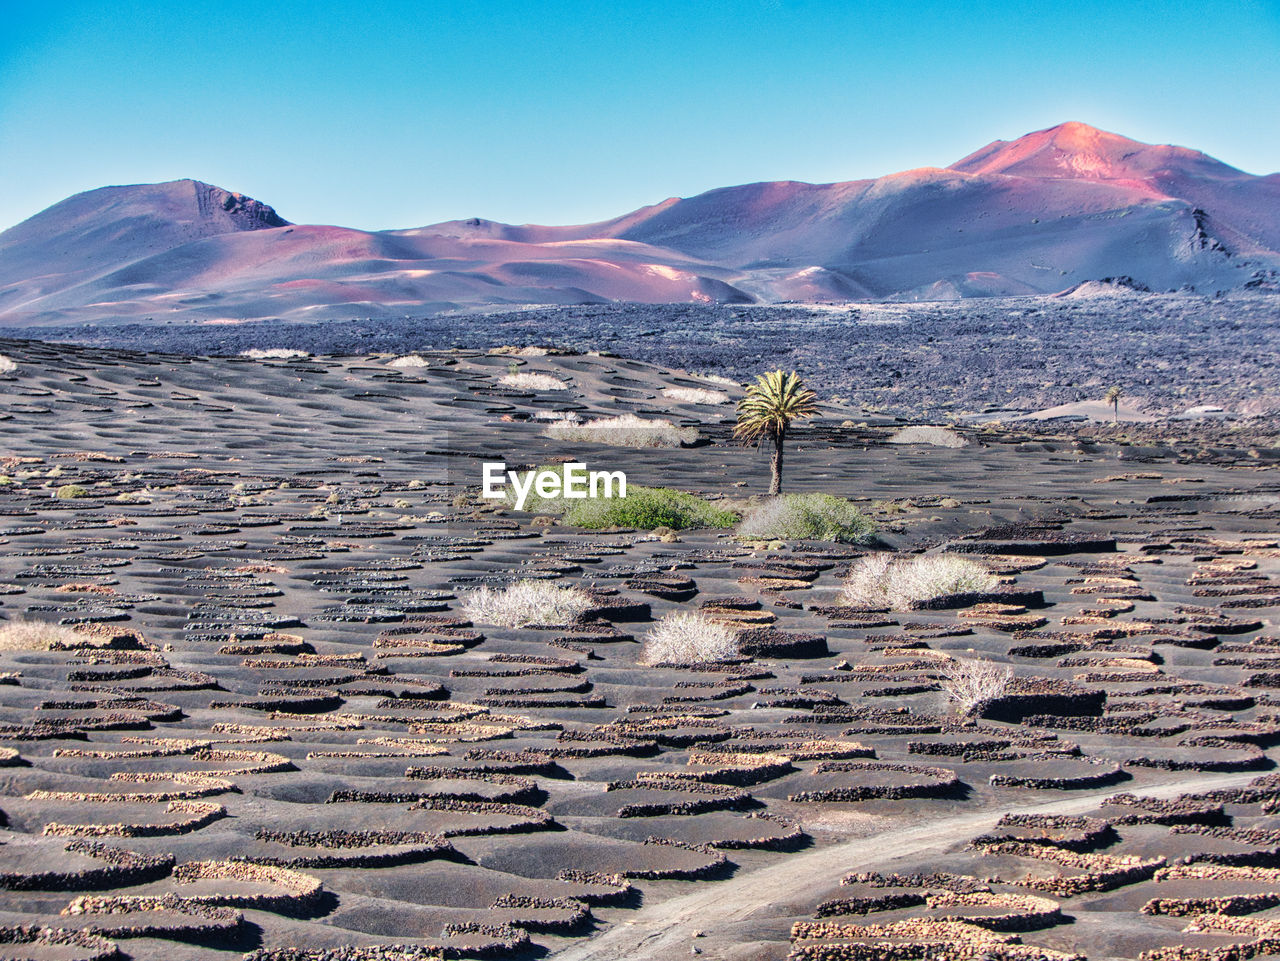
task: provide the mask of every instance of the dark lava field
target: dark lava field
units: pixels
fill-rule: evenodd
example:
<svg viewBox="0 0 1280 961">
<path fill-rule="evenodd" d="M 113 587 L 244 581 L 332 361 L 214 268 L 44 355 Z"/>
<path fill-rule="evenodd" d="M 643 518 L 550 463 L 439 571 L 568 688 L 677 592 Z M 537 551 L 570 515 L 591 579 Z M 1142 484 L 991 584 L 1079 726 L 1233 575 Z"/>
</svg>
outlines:
<svg viewBox="0 0 1280 961">
<path fill-rule="evenodd" d="M 502 345 L 553 345 L 582 352 L 606 351 L 671 367 L 747 380 L 766 366 L 797 369 L 820 391 L 865 407 L 916 417 L 940 418 L 1003 409 L 1030 411 L 1099 398 L 1115 384 L 1146 413 L 1173 414 L 1212 404 L 1237 414 L 1252 415 L 1280 411 L 1280 296 L 1235 294 L 1217 298 L 1185 294 L 1150 294 L 1095 284 L 1073 295 L 946 302 L 790 306 L 595 304 L 573 307 L 534 307 L 495 312 L 298 324 L 263 320 L 225 325 L 166 324 L 160 315 L 151 323 L 3 330 L 9 336 L 204 355 L 233 355 L 250 348 L 291 348 L 319 354 L 361 354 L 454 348 L 487 349 Z"/>
<path fill-rule="evenodd" d="M 0 630 L 24 619 L 60 629 L 56 644 L 0 650 L 0 957 L 44 961 L 420 961 L 443 958 L 866 961 L 921 959 L 1228 961 L 1280 953 L 1280 484 L 1275 448 L 1225 432 L 1211 445 L 959 428 L 953 446 L 890 442 L 903 422 L 862 407 L 913 408 L 936 390 L 945 405 L 1060 403 L 1071 389 L 1037 384 L 1146 377 L 1153 405 L 1274 400 L 1271 300 L 1223 303 L 1166 300 L 1176 325 L 1105 315 L 1103 301 L 1063 309 L 1092 330 L 1085 350 L 1043 324 L 1058 307 L 1040 300 L 998 351 L 977 305 L 855 309 L 856 323 L 808 309 L 684 311 L 666 327 L 648 308 L 581 308 L 393 325 L 363 355 L 251 360 L 0 341 L 15 369 L 0 376 Z M 792 434 L 787 489 L 848 497 L 878 524 L 874 544 L 739 540 L 732 529 L 588 530 L 477 500 L 481 461 L 534 465 L 567 456 L 731 505 L 767 488 L 767 459 L 729 438 L 738 389 L 653 363 L 656 358 L 702 373 L 801 365 L 826 397 L 821 416 Z M 997 587 L 900 610 L 846 604 L 839 593 L 851 565 L 887 550 L 901 557 L 959 555 L 985 568 Z M 509 629 L 468 617 L 469 592 L 527 581 L 579 587 L 590 604 L 563 622 Z M 682 448 L 632 450 L 549 438 L 542 424 L 562 415 L 663 417 L 700 435 Z M 739 632 L 740 655 L 713 663 L 642 664 L 641 645 L 662 616 L 695 611 Z M 1010 668 L 1009 683 L 972 714 L 957 713 L 943 693 L 949 669 L 975 658 Z M 477 349 L 424 351 L 417 366 L 392 365 L 404 346 L 522 342 L 527 337 L 642 355 L 496 356 Z M 259 328 L 181 329 L 187 351 L 238 353 Z M 557 391 L 502 386 L 512 370 L 557 378 Z M 332 334 L 344 354 L 364 335 L 320 327 L 287 329 L 303 338 Z M 663 392 L 724 390 L 724 403 L 687 403 Z"/>
</svg>

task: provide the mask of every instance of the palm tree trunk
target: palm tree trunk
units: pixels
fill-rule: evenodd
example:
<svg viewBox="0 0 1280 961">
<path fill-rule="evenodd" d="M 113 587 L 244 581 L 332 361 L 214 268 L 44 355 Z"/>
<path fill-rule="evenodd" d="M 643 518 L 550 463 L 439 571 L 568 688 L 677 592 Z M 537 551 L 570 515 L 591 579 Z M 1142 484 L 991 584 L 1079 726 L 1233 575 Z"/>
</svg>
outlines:
<svg viewBox="0 0 1280 961">
<path fill-rule="evenodd" d="M 1118 423 L 1118 398 L 1113 401 L 1113 423 Z"/>
<path fill-rule="evenodd" d="M 777 495 L 781 493 L 781 485 L 783 466 L 783 450 L 785 435 L 785 428 L 782 428 L 774 439 L 775 440 L 771 467 L 771 481 L 769 495 Z"/>
</svg>

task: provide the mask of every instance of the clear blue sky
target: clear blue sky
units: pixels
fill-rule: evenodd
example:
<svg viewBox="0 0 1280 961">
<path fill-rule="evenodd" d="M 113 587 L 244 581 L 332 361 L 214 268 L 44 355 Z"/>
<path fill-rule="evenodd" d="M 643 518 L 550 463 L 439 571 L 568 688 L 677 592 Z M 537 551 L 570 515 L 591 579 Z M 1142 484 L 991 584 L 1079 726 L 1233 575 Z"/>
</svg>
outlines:
<svg viewBox="0 0 1280 961">
<path fill-rule="evenodd" d="M 573 223 L 600 219 L 672 196 L 761 179 L 845 180 L 952 162 L 981 145 L 1074 118 L 1143 140 L 1194 146 L 1253 173 L 1280 171 L 1280 0 L 1210 2 L 857 2 L 853 0 L 685 0 L 679 3 L 594 0 L 404 2 L 369 0 L 290 2 L 11 2 L 0 35 L 0 229 L 70 194 L 102 185 L 194 177 L 260 198 L 291 220 L 370 228 L 405 227 L 476 215 L 512 222 Z"/>
</svg>

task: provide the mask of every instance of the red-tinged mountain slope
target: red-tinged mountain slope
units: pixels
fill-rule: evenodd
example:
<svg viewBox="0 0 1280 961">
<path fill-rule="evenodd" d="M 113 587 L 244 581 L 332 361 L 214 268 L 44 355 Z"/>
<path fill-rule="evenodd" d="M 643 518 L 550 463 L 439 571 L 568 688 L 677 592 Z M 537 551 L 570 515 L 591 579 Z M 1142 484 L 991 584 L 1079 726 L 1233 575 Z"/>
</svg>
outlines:
<svg viewBox="0 0 1280 961">
<path fill-rule="evenodd" d="M 924 299 L 1054 293 L 1087 281 L 1121 277 L 1152 290 L 1274 288 L 1280 266 L 1280 175 L 1253 176 L 1185 147 L 1147 145 L 1079 123 L 1067 123 L 1011 141 L 996 141 L 952 165 L 835 184 L 780 182 L 743 185 L 665 201 L 602 223 L 575 226 L 510 225 L 476 219 L 384 232 L 287 224 L 267 205 L 196 181 L 109 188 L 77 194 L 0 235 L 0 325 L 148 319 L 222 322 L 271 317 L 309 319 L 403 315 L 459 306 L 536 303 Z"/>
</svg>

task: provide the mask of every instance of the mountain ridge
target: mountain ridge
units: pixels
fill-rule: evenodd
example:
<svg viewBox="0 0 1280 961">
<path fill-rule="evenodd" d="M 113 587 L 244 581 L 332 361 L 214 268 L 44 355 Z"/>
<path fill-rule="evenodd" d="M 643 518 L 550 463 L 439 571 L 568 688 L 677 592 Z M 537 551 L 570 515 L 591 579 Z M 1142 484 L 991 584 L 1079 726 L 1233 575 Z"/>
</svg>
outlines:
<svg viewBox="0 0 1280 961">
<path fill-rule="evenodd" d="M 923 167 L 870 179 L 820 184 L 772 181 L 718 188 L 687 198 L 673 197 L 597 223 L 580 225 L 516 225 L 478 218 L 382 232 L 289 223 L 266 204 L 197 180 L 108 187 L 73 195 L 0 234 L 0 326 L 167 319 L 228 323 L 270 317 L 292 319 L 394 316 L 468 306 L 608 302 L 732 302 L 918 300 L 1057 293 L 1086 282 L 1121 277 L 1152 290 L 1272 289 L 1280 276 L 1280 174 L 1253 176 L 1192 148 L 1146 144 L 1070 121 L 1009 141 L 995 140 L 946 167 Z"/>
</svg>

